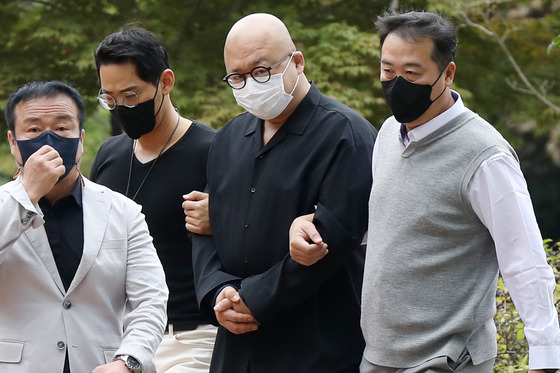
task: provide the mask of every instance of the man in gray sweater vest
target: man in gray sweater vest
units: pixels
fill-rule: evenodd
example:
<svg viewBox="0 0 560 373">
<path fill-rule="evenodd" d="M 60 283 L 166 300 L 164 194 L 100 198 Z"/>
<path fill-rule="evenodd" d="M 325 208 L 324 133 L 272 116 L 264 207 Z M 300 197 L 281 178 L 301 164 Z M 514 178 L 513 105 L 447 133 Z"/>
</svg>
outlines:
<svg viewBox="0 0 560 373">
<path fill-rule="evenodd" d="M 447 19 L 433 13 L 412 12 L 403 14 L 391 13 L 377 20 L 381 43 L 381 80 L 386 99 L 394 115 L 386 120 L 379 133 L 373 153 L 373 183 L 369 205 L 370 216 L 362 300 L 361 324 L 366 344 L 360 371 L 364 373 L 471 372 L 491 372 L 496 355 L 496 330 L 494 324 L 496 282 L 500 270 L 525 325 L 525 334 L 529 344 L 529 366 L 532 372 L 556 371 L 560 366 L 560 334 L 553 296 L 556 281 L 546 259 L 527 187 L 515 151 L 490 124 L 465 107 L 458 93 L 450 89 L 456 70 L 454 59 L 457 42 L 455 30 Z M 311 223 L 312 215 L 296 219 L 290 232 L 292 258 L 302 264 L 312 265 L 329 252 Z"/>
</svg>

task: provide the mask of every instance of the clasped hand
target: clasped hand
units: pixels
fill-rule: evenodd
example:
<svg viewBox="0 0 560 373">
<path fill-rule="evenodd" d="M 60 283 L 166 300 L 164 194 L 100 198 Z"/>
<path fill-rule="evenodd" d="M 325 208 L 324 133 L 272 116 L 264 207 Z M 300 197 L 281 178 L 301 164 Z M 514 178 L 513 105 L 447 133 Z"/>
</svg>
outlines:
<svg viewBox="0 0 560 373">
<path fill-rule="evenodd" d="M 235 288 L 231 286 L 227 286 L 221 291 L 216 299 L 216 303 L 214 309 L 216 317 L 219 323 L 232 333 L 237 334 L 242 334 L 255 331 L 259 328 L 259 324 L 252 314 L 250 310 L 240 297 L 239 294 Z"/>
</svg>

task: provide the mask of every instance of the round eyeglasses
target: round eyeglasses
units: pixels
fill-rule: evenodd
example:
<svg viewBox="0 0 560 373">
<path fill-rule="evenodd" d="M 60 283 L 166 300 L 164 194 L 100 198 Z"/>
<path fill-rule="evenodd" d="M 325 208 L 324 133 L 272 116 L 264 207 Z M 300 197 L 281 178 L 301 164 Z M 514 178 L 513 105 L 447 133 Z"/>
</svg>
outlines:
<svg viewBox="0 0 560 373">
<path fill-rule="evenodd" d="M 271 77 L 271 70 L 275 68 L 291 57 L 296 52 L 291 52 L 288 56 L 268 67 L 264 66 L 257 66 L 249 72 L 243 73 L 231 73 L 222 78 L 231 88 L 236 89 L 241 89 L 245 87 L 246 83 L 246 75 L 250 74 L 250 75 L 256 82 L 261 83 L 265 83 L 269 81 Z"/>
<path fill-rule="evenodd" d="M 125 106 L 129 108 L 133 108 L 137 106 L 139 102 L 139 96 L 142 91 L 136 92 L 125 92 L 122 94 L 122 98 L 116 99 L 111 96 L 111 95 L 104 93 L 102 89 L 100 89 L 97 98 L 100 105 L 105 109 L 109 110 L 113 110 L 117 105 L 120 100 L 121 105 Z"/>
</svg>

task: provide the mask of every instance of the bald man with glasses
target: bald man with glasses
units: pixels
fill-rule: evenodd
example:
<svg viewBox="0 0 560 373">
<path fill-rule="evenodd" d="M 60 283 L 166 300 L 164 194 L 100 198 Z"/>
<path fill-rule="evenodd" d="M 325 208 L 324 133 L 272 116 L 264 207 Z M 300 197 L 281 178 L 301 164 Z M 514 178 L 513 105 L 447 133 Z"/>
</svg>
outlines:
<svg viewBox="0 0 560 373">
<path fill-rule="evenodd" d="M 229 85 L 238 104 L 247 110 L 227 124 L 217 134 L 208 158 L 208 176 L 209 207 L 212 236 L 193 235 L 193 263 L 196 290 L 201 310 L 219 326 L 210 372 L 302 372 L 357 372 L 364 344 L 360 329 L 360 296 L 364 251 L 360 244 L 367 225 L 367 202 L 371 185 L 370 162 L 376 131 L 370 123 L 350 108 L 322 94 L 304 74 L 305 60 L 302 51 L 297 51 L 285 24 L 271 14 L 253 14 L 239 20 L 231 29 L 225 43 L 224 56 L 227 75 L 222 79 Z M 321 233 L 329 238 L 331 256 L 314 267 L 306 267 L 295 262 L 289 257 L 288 235 L 290 224 L 298 216 L 314 212 Z"/>
</svg>

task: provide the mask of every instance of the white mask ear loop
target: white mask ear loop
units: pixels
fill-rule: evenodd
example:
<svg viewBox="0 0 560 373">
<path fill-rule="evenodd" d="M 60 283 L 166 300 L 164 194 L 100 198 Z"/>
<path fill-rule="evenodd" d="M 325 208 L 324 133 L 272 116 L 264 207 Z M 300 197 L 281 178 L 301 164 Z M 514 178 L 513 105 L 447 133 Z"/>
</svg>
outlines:
<svg viewBox="0 0 560 373">
<path fill-rule="evenodd" d="M 292 96 L 299 82 L 300 74 L 298 74 L 295 85 L 294 86 L 291 92 L 290 91 L 290 96 Z"/>
<path fill-rule="evenodd" d="M 283 77 L 289 66 L 292 60 L 294 53 L 296 53 L 297 52 L 292 52 L 292 53 L 289 60 L 287 65 L 282 73 L 282 77 Z M 290 91 L 290 96 L 292 96 L 299 82 L 300 74 L 298 73 L 297 79 L 295 84 L 291 92 Z"/>
<path fill-rule="evenodd" d="M 292 52 L 288 61 L 288 63 L 282 73 L 282 77 L 284 75 L 288 68 L 292 60 L 293 56 L 293 54 L 296 52 Z"/>
</svg>

